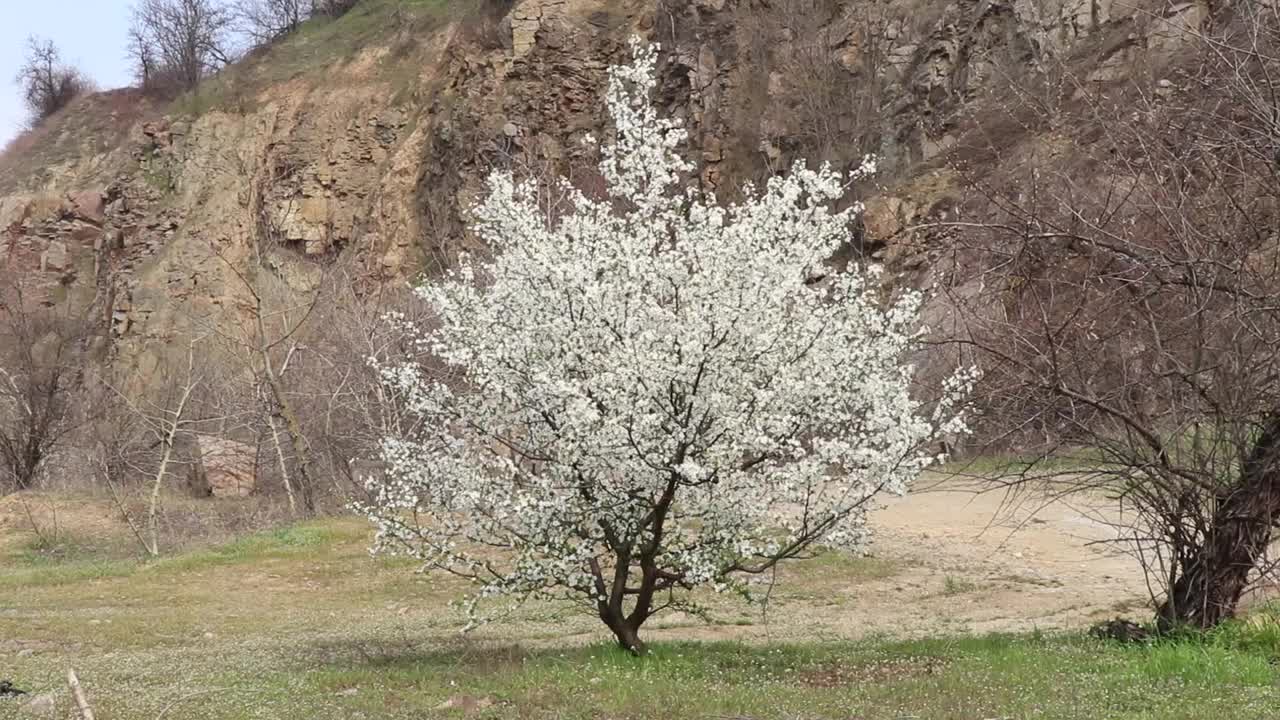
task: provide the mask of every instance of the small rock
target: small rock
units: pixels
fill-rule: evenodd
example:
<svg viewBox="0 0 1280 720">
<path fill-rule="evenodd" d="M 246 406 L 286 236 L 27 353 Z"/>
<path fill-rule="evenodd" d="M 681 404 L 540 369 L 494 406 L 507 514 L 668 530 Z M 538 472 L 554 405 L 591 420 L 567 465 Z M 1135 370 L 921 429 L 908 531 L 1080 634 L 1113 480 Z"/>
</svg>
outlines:
<svg viewBox="0 0 1280 720">
<path fill-rule="evenodd" d="M 256 486 L 256 451 L 252 446 L 215 435 L 197 434 L 196 439 L 199 456 L 199 465 L 193 468 L 193 474 L 201 477 L 194 478 L 193 487 L 208 488 L 214 497 L 245 497 L 252 494 Z"/>
<path fill-rule="evenodd" d="M 1150 632 L 1145 628 L 1131 621 L 1120 619 L 1115 619 L 1093 626 L 1088 633 L 1097 639 L 1107 639 L 1125 643 L 1142 642 L 1150 638 Z"/>
<path fill-rule="evenodd" d="M 34 697 L 19 707 L 19 716 L 41 718 L 53 718 L 57 716 L 57 703 L 54 694 L 43 694 Z"/>
<path fill-rule="evenodd" d="M 510 138 L 514 138 L 518 136 L 519 132 L 519 128 L 513 123 L 507 122 L 503 128 L 504 135 Z"/>
<path fill-rule="evenodd" d="M 22 658 L 30 657 L 34 655 L 35 651 L 31 648 L 25 648 L 17 652 L 17 657 Z"/>
<path fill-rule="evenodd" d="M 903 230 L 904 225 L 902 221 L 903 209 L 903 201 L 895 196 L 873 198 L 866 203 L 865 210 L 862 217 L 865 231 L 868 238 L 878 242 L 886 242 L 890 240 Z"/>
<path fill-rule="evenodd" d="M 69 266 L 68 253 L 65 243 L 58 241 L 50 241 L 46 250 L 42 253 L 41 260 L 41 269 L 45 272 L 58 272 L 66 270 Z"/>
<path fill-rule="evenodd" d="M 336 693 L 337 696 L 346 697 L 354 696 L 359 692 L 358 688 L 351 688 L 345 689 Z"/>
</svg>

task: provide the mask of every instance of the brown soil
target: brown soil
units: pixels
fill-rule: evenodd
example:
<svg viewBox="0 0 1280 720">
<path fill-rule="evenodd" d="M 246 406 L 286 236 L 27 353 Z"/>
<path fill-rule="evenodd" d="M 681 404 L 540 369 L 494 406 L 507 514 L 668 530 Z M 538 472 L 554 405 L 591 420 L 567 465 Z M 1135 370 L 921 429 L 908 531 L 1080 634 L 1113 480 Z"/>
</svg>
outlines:
<svg viewBox="0 0 1280 720">
<path fill-rule="evenodd" d="M 890 569 L 870 574 L 834 569 L 819 578 L 804 563 L 780 570 L 769 611 L 748 624 L 692 628 L 682 624 L 670 637 L 696 635 L 709 638 L 774 639 L 827 637 L 856 638 L 884 634 L 900 638 L 956 633 L 1013 632 L 1078 628 L 1118 616 L 1149 620 L 1150 594 L 1137 560 L 1124 552 L 1109 521 L 1120 518 L 1103 498 L 1052 500 L 1032 495 L 1011 498 L 1000 492 L 978 493 L 954 482 L 933 480 L 905 498 L 891 500 L 872 515 L 872 556 Z"/>
<path fill-rule="evenodd" d="M 873 516 L 877 554 L 900 561 L 905 571 L 882 582 L 879 593 L 864 592 L 866 612 L 882 618 L 878 625 L 897 625 L 902 632 L 947 630 L 1012 631 L 1080 626 L 1103 617 L 1145 613 L 1149 595 L 1138 561 L 1113 542 L 1117 532 L 1108 522 L 1119 518 L 1102 498 L 1047 499 L 1034 496 L 1011 498 L 1000 492 L 977 493 L 948 484 L 938 484 L 893 502 Z"/>
</svg>

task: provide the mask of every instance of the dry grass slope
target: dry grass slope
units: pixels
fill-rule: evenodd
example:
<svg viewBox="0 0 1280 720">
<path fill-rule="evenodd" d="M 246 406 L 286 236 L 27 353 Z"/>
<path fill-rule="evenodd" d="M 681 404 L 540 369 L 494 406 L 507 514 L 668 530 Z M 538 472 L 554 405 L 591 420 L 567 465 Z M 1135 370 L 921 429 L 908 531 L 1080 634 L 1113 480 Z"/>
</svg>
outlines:
<svg viewBox="0 0 1280 720">
<path fill-rule="evenodd" d="M 0 151 L 0 195 L 13 192 L 23 185 L 40 185 L 32 180 L 61 166 L 92 160 L 120 146 L 135 123 L 158 113 L 158 107 L 134 89 L 120 89 L 82 96 L 35 128 L 25 131 Z"/>
</svg>

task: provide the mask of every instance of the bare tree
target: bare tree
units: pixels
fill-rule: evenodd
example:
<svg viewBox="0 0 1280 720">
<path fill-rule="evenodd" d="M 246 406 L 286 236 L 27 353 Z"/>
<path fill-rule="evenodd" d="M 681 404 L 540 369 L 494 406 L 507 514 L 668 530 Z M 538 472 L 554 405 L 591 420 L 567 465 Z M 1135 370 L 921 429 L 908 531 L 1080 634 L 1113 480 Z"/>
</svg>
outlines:
<svg viewBox="0 0 1280 720">
<path fill-rule="evenodd" d="M 1042 473 L 1062 490 L 1107 492 L 1138 518 L 1119 528 L 1153 580 L 1159 627 L 1211 627 L 1232 616 L 1248 587 L 1271 571 L 1267 553 L 1280 513 L 1280 281 L 1280 163 L 1280 124 L 1276 120 L 1272 80 L 1280 69 L 1280 19 L 1274 7 L 1247 3 L 1219 35 L 1204 38 L 1179 81 L 1129 88 L 1109 99 L 1080 83 L 1075 88 L 1087 109 L 1075 118 L 1057 118 L 1059 128 L 1072 128 L 1073 147 L 1052 164 L 1033 163 L 1020 185 L 1005 192 L 986 186 L 987 215 L 974 221 L 948 223 L 957 259 L 948 283 L 963 323 L 957 344 L 975 350 L 986 373 L 987 434 L 1041 457 L 1074 451 L 1079 461 L 1072 467 L 1052 466 Z M 1015 480 L 1023 483 L 1044 466 L 1032 461 Z"/>
<path fill-rule="evenodd" d="M 205 377 L 197 367 L 196 350 L 203 338 L 192 338 L 188 344 L 184 372 L 167 383 L 167 391 L 157 402 L 145 397 L 136 399 L 116 390 L 117 396 L 141 422 L 146 432 L 153 439 L 149 446 L 160 451 L 149 473 L 151 482 L 147 505 L 145 532 L 138 528 L 126 511 L 126 518 L 148 554 L 157 558 L 160 553 L 159 513 L 161 494 L 165 480 L 172 474 L 172 468 L 178 461 L 177 454 L 181 437 L 193 431 L 199 423 L 209 421 L 193 412 L 200 395 L 207 390 Z"/>
<path fill-rule="evenodd" d="M 249 325 L 238 332 L 220 333 L 230 350 L 248 372 L 253 384 L 253 394 L 261 410 L 291 512 L 297 515 L 299 496 L 306 514 L 315 513 L 316 503 L 312 445 L 304 433 L 292 394 L 288 391 L 285 380 L 298 354 L 306 349 L 299 339 L 320 298 L 317 292 L 301 303 L 275 303 L 262 276 L 270 272 L 263 253 L 255 242 L 252 267 L 242 269 L 222 254 L 217 255 L 248 295 Z"/>
<path fill-rule="evenodd" d="M 770 109 L 775 128 L 787 128 L 791 142 L 798 144 L 801 151 L 824 161 L 842 162 L 856 168 L 864 155 L 877 149 L 884 128 L 885 112 L 882 106 L 887 84 L 886 79 L 888 45 L 886 28 L 891 19 L 884 12 L 861 6 L 845 10 L 830 0 L 789 0 L 780 10 L 781 36 L 794 38 L 781 58 L 782 76 L 788 79 Z M 858 36 L 856 52 L 842 62 L 839 47 L 842 40 L 840 31 Z"/>
<path fill-rule="evenodd" d="M 88 327 L 82 319 L 58 314 L 53 310 L 29 303 L 20 283 L 14 283 L 10 292 L 0 298 L 0 470 L 3 486 L 12 490 L 27 490 L 36 485 L 45 466 L 58 449 L 62 447 L 76 425 L 73 394 L 80 382 Z"/>
<path fill-rule="evenodd" d="M 238 0 L 234 7 L 238 26 L 257 44 L 268 43 L 295 30 L 311 16 L 316 3 L 312 0 Z"/>
<path fill-rule="evenodd" d="M 66 64 L 62 59 L 58 49 L 51 40 L 34 37 L 28 38 L 25 59 L 14 80 L 19 85 L 33 125 L 46 119 L 65 107 L 77 96 L 91 89 L 91 84 L 79 70 Z"/>
<path fill-rule="evenodd" d="M 166 81 L 166 73 L 161 66 L 158 50 L 150 40 L 149 35 L 139 23 L 135 22 L 128 29 L 126 52 L 127 57 L 132 61 L 137 85 L 145 92 L 158 93 L 177 86 L 176 82 Z"/>
<path fill-rule="evenodd" d="M 306 514 L 314 513 L 316 491 L 314 454 L 311 443 L 304 433 L 294 397 L 287 388 L 286 379 L 298 355 L 306 349 L 301 339 L 321 298 L 318 289 L 299 302 L 292 302 L 291 293 L 278 293 L 282 281 L 276 276 L 280 260 L 272 255 L 283 243 L 282 215 L 272 212 L 264 195 L 265 188 L 272 187 L 282 169 L 266 167 L 255 174 L 241 156 L 229 151 L 222 157 L 239 175 L 251 178 L 245 200 L 255 224 L 250 234 L 249 263 L 245 268 L 215 247 L 213 251 L 247 294 L 248 302 L 244 308 L 249 318 L 248 326 L 235 333 L 220 332 L 233 354 L 239 358 L 253 383 L 253 392 L 260 405 L 291 511 L 297 514 L 299 495 Z"/>
<path fill-rule="evenodd" d="M 231 40 L 234 18 L 230 8 L 217 0 L 141 0 L 134 10 L 130 39 L 130 54 L 138 66 L 137 71 L 145 86 L 149 84 L 154 87 L 159 76 L 171 77 L 178 91 L 194 89 L 203 78 L 232 61 Z"/>
<path fill-rule="evenodd" d="M 335 18 L 343 15 L 355 7 L 361 0 L 312 0 L 312 10 L 313 14 Z"/>
<path fill-rule="evenodd" d="M 321 450 L 316 459 L 325 466 L 326 475 L 342 482 L 334 488 L 341 494 L 363 494 L 365 482 L 380 471 L 382 440 L 394 432 L 410 432 L 417 421 L 396 389 L 387 384 L 372 359 L 385 366 L 410 360 L 421 363 L 433 362 L 416 343 L 406 341 L 401 322 L 429 323 L 426 308 L 408 289 L 380 282 L 362 282 L 360 271 L 344 260 L 326 272 L 324 295 L 313 332 L 307 338 L 308 352 L 297 362 L 293 385 L 304 431 Z"/>
</svg>

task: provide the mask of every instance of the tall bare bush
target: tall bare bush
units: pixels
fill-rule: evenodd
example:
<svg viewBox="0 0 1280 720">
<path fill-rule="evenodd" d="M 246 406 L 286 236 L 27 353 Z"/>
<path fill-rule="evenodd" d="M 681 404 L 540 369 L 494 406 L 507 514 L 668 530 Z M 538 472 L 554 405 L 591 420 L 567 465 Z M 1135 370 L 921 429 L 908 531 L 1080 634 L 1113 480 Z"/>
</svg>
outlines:
<svg viewBox="0 0 1280 720">
<path fill-rule="evenodd" d="M 238 26 L 256 45 L 268 43 L 295 30 L 311 16 L 316 3 L 312 0 L 238 0 L 234 6 L 234 10 Z"/>
<path fill-rule="evenodd" d="M 988 217 L 954 224 L 956 263 L 950 282 L 964 325 L 956 342 L 975 351 L 985 369 L 986 434 L 1004 433 L 1014 444 L 1049 456 L 1070 448 L 1084 451 L 1076 467 L 1046 472 L 1058 489 L 1109 493 L 1135 518 L 1117 529 L 1144 564 L 1155 591 L 1159 626 L 1209 628 L 1233 616 L 1247 589 L 1270 572 L 1268 551 L 1280 513 L 1280 275 L 1280 128 L 1274 112 L 1272 80 L 1280 69 L 1280 18 L 1273 7 L 1246 2 L 1215 36 L 1200 38 L 1175 81 L 1119 89 L 1109 98 L 1079 82 L 1074 117 L 1056 118 L 1072 145 L 1051 163 L 1033 162 L 1015 189 L 988 188 Z"/>
<path fill-rule="evenodd" d="M 232 61 L 232 32 L 235 18 L 231 8 L 218 0 L 140 0 L 133 12 L 129 51 L 144 87 L 154 90 L 186 91 L 195 88 L 203 78 Z"/>
<path fill-rule="evenodd" d="M 91 89 L 91 83 L 79 70 L 65 63 L 59 50 L 51 40 L 32 37 L 28 39 L 24 61 L 14 80 L 19 85 L 32 125 L 39 123 L 61 110 L 79 95 Z"/>
<path fill-rule="evenodd" d="M 77 423 L 74 393 L 81 383 L 89 325 L 81 319 L 29 302 L 20 284 L 15 283 L 0 299 L 0 487 L 9 490 L 25 490 L 35 487 L 48 463 L 67 442 Z"/>
</svg>

